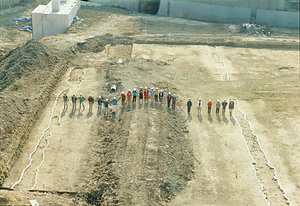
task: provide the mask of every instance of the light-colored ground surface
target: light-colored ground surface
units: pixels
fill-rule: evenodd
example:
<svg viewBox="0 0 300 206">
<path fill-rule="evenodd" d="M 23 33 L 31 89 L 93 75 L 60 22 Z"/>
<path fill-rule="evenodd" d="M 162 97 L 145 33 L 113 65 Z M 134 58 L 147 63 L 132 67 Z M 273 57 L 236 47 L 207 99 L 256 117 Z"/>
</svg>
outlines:
<svg viewBox="0 0 300 206">
<path fill-rule="evenodd" d="M 96 96 L 104 94 L 112 98 L 104 89 L 107 84 L 107 70 L 113 78 L 120 80 L 124 89 L 143 86 L 156 86 L 157 82 L 173 85 L 173 90 L 179 97 L 178 114 L 182 113 L 187 122 L 189 132 L 186 136 L 191 143 L 194 160 L 194 178 L 167 204 L 175 205 L 267 205 L 264 194 L 272 205 L 285 205 L 284 193 L 279 189 L 280 185 L 292 205 L 300 205 L 300 162 L 296 159 L 300 150 L 299 120 L 299 51 L 275 49 L 263 49 L 197 45 L 176 45 L 177 37 L 171 36 L 174 45 L 163 44 L 153 44 L 113 45 L 100 54 L 90 52 L 78 54 L 78 58 L 73 61 L 74 65 L 83 66 L 86 70 L 80 90 L 86 96 L 91 93 Z M 45 154 L 45 160 L 40 169 L 37 181 L 36 190 L 79 191 L 91 180 L 93 169 L 93 144 L 97 138 L 98 122 L 111 120 L 98 115 L 94 112 L 89 115 L 87 107 L 80 116 L 76 110 L 74 117 L 69 108 L 61 120 L 62 126 L 54 131 Z M 146 136 L 136 126 L 143 127 L 140 121 L 146 122 L 149 128 L 156 128 L 161 120 L 155 108 L 140 108 L 140 110 L 126 111 L 126 124 L 131 130 L 128 141 L 122 149 L 123 154 L 116 153 L 115 162 L 126 165 L 119 169 L 120 179 L 117 196 L 129 198 L 127 202 L 119 202 L 125 205 L 151 205 L 147 198 L 147 184 L 138 178 L 144 174 L 151 175 L 152 169 L 147 167 L 147 161 L 151 162 L 151 157 L 160 158 L 150 152 L 159 148 L 155 141 L 161 135 L 154 131 L 146 138 L 147 142 L 139 142 L 139 136 Z M 112 14 L 107 22 L 99 23 L 78 32 L 42 40 L 46 45 L 60 49 L 81 42 L 88 38 L 108 33 L 121 35 L 130 31 L 147 40 L 147 35 L 153 34 L 157 37 L 163 33 L 167 35 L 177 27 L 184 27 L 187 20 L 177 21 L 167 18 L 170 24 L 165 23 L 165 32 L 162 25 L 158 24 L 159 31 L 152 22 L 158 22 L 159 18 L 118 15 Z M 28 143 L 4 185 L 10 187 L 18 180 L 21 172 L 28 163 L 28 157 L 34 148 L 43 131 L 47 127 L 56 96 L 66 86 L 67 73 L 64 78 L 54 91 L 51 99 L 34 129 Z M 211 98 L 215 106 L 216 100 L 237 98 L 240 109 L 247 114 L 246 118 L 251 124 L 260 144 L 260 148 L 240 110 L 235 107 L 235 116 L 230 118 L 229 114 L 216 116 L 214 105 L 211 116 L 207 114 L 206 102 Z M 34 183 L 36 166 L 41 160 L 41 150 L 46 143 L 42 141 L 32 166 L 26 172 L 23 180 L 16 186 L 17 190 L 30 189 Z M 186 31 L 178 34 L 182 38 L 189 38 L 188 33 L 196 32 L 201 23 L 193 22 Z M 192 115 L 186 115 L 185 103 L 188 97 L 193 99 Z M 202 115 L 197 115 L 195 104 L 200 96 L 203 101 Z M 69 96 L 76 90 L 79 83 L 78 78 L 68 92 Z M 274 180 L 274 169 L 267 166 L 267 157 L 270 165 L 275 168 L 279 182 Z M 215 35 L 205 33 L 204 39 L 213 39 Z M 119 58 L 129 60 L 122 64 L 115 64 Z M 58 108 L 62 108 L 62 98 L 59 97 Z M 132 198 L 127 191 L 134 191 Z M 242 41 L 244 37 L 237 37 L 237 41 Z M 148 112 L 146 117 L 142 116 L 143 111 Z M 57 117 L 51 126 L 57 125 Z M 116 115 L 122 117 L 120 109 Z M 168 134 L 164 129 L 160 129 L 164 134 Z M 165 104 L 161 111 L 166 112 Z M 252 164 L 252 155 L 256 164 Z M 261 183 L 265 189 L 261 192 Z M 37 197 L 40 202 L 44 197 Z M 135 164 L 144 166 L 136 168 Z M 59 114 L 57 109 L 54 116 Z M 233 37 L 224 35 L 228 39 Z M 130 187 L 131 179 L 134 183 Z M 296 41 L 292 38 L 287 41 Z M 208 40 L 208 44 L 214 41 Z M 167 131 L 172 127 L 166 127 Z"/>
</svg>

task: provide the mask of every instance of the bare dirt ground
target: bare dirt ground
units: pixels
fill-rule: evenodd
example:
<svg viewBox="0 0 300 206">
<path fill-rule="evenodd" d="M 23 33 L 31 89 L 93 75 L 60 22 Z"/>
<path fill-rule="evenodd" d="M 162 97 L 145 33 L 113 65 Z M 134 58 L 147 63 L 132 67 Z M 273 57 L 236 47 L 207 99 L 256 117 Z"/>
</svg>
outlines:
<svg viewBox="0 0 300 206">
<path fill-rule="evenodd" d="M 3 181 L 0 197 L 1 204 L 23 205 L 34 199 L 42 205 L 56 204 L 71 205 L 242 205 L 300 205 L 300 163 L 297 158 L 300 150 L 299 127 L 299 30 L 274 28 L 273 36 L 267 38 L 228 33 L 228 25 L 138 14 L 116 8 L 102 7 L 82 7 L 77 15 L 86 20 L 80 24 L 73 24 L 66 33 L 55 37 L 47 37 L 37 42 L 32 41 L 23 46 L 27 38 L 4 45 L 1 63 L 1 127 L 1 173 Z M 61 92 L 65 91 L 69 95 L 83 93 L 86 98 L 90 93 L 95 97 L 100 95 L 105 99 L 120 98 L 120 92 L 141 87 L 155 87 L 178 94 L 179 99 L 175 111 L 154 103 L 119 106 L 116 114 L 105 115 L 97 111 L 97 105 L 93 105 L 93 111 L 89 113 L 87 102 L 85 110 L 72 111 L 71 105 L 64 111 Z M 214 107 L 216 100 L 235 98 L 235 109 L 232 118 L 228 113 L 217 115 Z M 195 105 L 200 96 L 204 102 L 201 115 L 197 114 Z M 193 98 L 192 114 L 186 114 L 186 102 L 188 97 Z M 207 114 L 206 102 L 213 100 L 212 115 Z M 28 96 L 33 96 L 24 107 L 19 106 Z M 117 93 L 110 93 L 110 87 L 117 84 Z M 17 127 L 24 122 L 33 122 L 25 125 L 26 131 Z M 3 27 L 7 33 L 15 33 L 14 28 Z M 26 57 L 27 51 L 40 51 Z M 18 107 L 22 114 L 16 115 Z M 30 66 L 29 62 L 38 62 Z M 118 64 L 120 58 L 124 63 Z"/>
</svg>

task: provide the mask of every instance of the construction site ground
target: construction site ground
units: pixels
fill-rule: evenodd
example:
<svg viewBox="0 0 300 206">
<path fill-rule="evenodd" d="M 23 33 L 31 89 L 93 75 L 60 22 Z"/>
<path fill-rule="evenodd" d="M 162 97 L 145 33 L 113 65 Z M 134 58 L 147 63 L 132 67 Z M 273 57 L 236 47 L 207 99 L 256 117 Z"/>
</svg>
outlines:
<svg viewBox="0 0 300 206">
<path fill-rule="evenodd" d="M 31 34 L 18 29 L 16 24 L 7 24 L 11 17 L 10 9 L 1 10 L 0 63 L 0 137 L 0 205 L 30 205 L 29 200 L 35 200 L 41 205 L 188 205 L 194 206 L 207 205 L 300 205 L 300 162 L 298 157 L 300 152 L 299 67 L 299 29 L 272 28 L 272 35 L 267 37 L 228 32 L 229 24 L 204 22 L 178 18 L 147 15 L 107 6 L 82 6 L 77 15 L 85 20 L 81 24 L 73 23 L 66 33 L 56 36 L 46 37 L 38 41 L 32 39 Z M 122 91 L 139 87 L 158 88 L 179 96 L 175 111 L 167 108 L 165 99 L 161 105 L 154 102 L 121 106 L 120 100 L 115 114 L 98 112 L 96 102 L 91 112 L 86 100 L 84 108 L 73 110 L 70 101 L 67 108 L 63 109 L 62 93 L 66 92 L 68 96 L 81 93 L 87 98 L 89 94 L 106 99 L 119 98 Z M 215 112 L 215 101 L 234 98 L 235 105 L 233 116 Z M 27 17 L 40 1 L 34 1 L 31 5 L 13 7 L 19 17 Z M 198 114 L 196 108 L 198 97 L 203 100 L 202 113 Z M 190 115 L 186 110 L 187 98 L 191 98 L 193 103 Z M 207 103 L 210 98 L 213 102 L 212 114 L 207 113 Z M 114 93 L 110 90 L 114 84 L 117 89 Z"/>
</svg>

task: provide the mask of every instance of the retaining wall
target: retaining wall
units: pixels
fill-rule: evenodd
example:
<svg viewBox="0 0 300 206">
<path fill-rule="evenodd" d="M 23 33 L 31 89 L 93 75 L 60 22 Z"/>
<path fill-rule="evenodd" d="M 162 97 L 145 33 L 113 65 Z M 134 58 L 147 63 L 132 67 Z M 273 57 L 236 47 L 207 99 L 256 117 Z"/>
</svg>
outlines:
<svg viewBox="0 0 300 206">
<path fill-rule="evenodd" d="M 257 10 L 256 23 L 259 24 L 264 24 L 279 27 L 288 27 L 299 28 L 299 12 L 293 12 L 279 11 L 265 10 L 259 9 Z"/>
<path fill-rule="evenodd" d="M 276 11 L 272 10 L 266 10 L 258 9 L 254 11 L 249 8 L 243 7 L 239 7 L 221 6 L 194 2 L 173 0 L 161 0 L 159 11 L 157 15 L 168 16 L 183 17 L 188 18 L 207 21 L 223 22 L 228 23 L 235 23 L 235 24 L 248 22 L 251 20 L 258 24 L 266 24 L 271 26 L 284 27 L 294 27 L 299 28 L 299 12 Z M 252 14 L 256 14 L 254 18 Z"/>
</svg>

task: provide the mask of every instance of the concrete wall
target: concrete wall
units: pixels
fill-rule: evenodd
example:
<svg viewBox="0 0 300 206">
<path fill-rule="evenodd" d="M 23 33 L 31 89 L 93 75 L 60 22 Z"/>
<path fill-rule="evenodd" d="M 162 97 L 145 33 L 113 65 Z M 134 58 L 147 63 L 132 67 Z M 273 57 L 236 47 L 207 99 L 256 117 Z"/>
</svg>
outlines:
<svg viewBox="0 0 300 206">
<path fill-rule="evenodd" d="M 280 11 L 264 10 L 258 9 L 257 12 L 256 23 L 259 24 L 264 24 L 279 27 L 288 27 L 299 28 L 299 12 L 290 12 Z"/>
<path fill-rule="evenodd" d="M 159 10 L 158 15 L 162 15 L 166 16 L 168 15 L 178 17 L 183 17 L 207 21 L 223 22 L 230 23 L 239 23 L 250 22 L 251 10 L 250 8 L 219 6 L 210 4 L 206 4 L 194 2 L 180 1 L 162 0 L 160 6 Z"/>
<path fill-rule="evenodd" d="M 32 13 L 32 17 L 33 37 L 35 39 L 40 39 L 46 36 L 52 36 L 61 34 L 65 32 L 72 23 L 73 21 L 73 17 L 77 15 L 76 14 L 80 6 L 80 2 L 75 0 L 70 0 L 66 1 L 62 1 L 60 6 L 60 10 L 56 12 L 52 10 L 52 3 L 50 2 L 46 5 L 41 5 L 36 8 Z"/>
<path fill-rule="evenodd" d="M 221 6 L 210 4 L 199 3 L 191 1 L 167 0 L 161 0 L 160 6 L 159 10 L 158 15 L 166 16 L 170 16 L 190 18 L 199 20 L 220 22 L 233 23 L 237 24 L 240 23 L 245 23 L 251 20 L 258 24 L 264 24 L 272 26 L 283 27 L 294 27 L 299 28 L 299 12 L 294 12 L 280 11 L 256 9 L 253 12 L 253 8 L 224 6 Z"/>
</svg>

